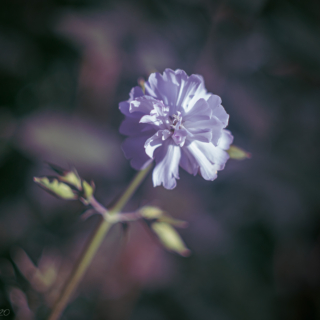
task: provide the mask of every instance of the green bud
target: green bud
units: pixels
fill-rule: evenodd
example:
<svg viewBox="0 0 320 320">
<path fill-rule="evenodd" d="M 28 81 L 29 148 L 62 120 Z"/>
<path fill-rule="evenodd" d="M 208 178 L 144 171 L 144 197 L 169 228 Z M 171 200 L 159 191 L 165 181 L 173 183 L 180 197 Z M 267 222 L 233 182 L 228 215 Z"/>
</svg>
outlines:
<svg viewBox="0 0 320 320">
<path fill-rule="evenodd" d="M 163 222 L 155 222 L 151 224 L 151 227 L 155 233 L 156 233 L 159 238 L 160 241 L 168 250 L 176 252 L 183 256 L 188 256 L 190 255 L 190 251 L 185 245 L 179 234 L 177 232 L 172 226 L 167 223 Z"/>
<path fill-rule="evenodd" d="M 251 158 L 251 154 L 240 148 L 233 145 L 231 145 L 229 149 L 227 151 L 231 159 L 239 160 L 243 160 L 249 158 Z"/>
<path fill-rule="evenodd" d="M 187 222 L 182 220 L 176 219 L 167 214 L 163 214 L 158 220 L 160 222 L 164 222 L 169 224 L 175 227 L 182 228 L 183 228 L 187 227 L 188 223 Z"/>
<path fill-rule="evenodd" d="M 34 183 L 35 181 L 38 185 L 54 195 L 66 200 L 74 200 L 78 198 L 78 197 L 74 192 L 70 186 L 65 183 L 59 181 L 58 179 L 54 178 L 50 179 L 47 177 L 37 178 L 39 177 L 34 177 Z"/>
<path fill-rule="evenodd" d="M 82 197 L 83 200 L 82 200 L 85 204 L 89 203 L 90 199 L 94 192 L 95 188 L 94 182 L 92 180 L 90 185 L 87 181 L 83 180 L 82 182 L 82 186 L 83 190 Z"/>
<path fill-rule="evenodd" d="M 82 190 L 81 178 L 75 168 L 71 171 L 67 171 L 61 176 L 59 176 L 59 180 L 67 183 L 75 187 L 80 191 Z"/>
<path fill-rule="evenodd" d="M 164 212 L 164 211 L 157 207 L 151 206 L 145 206 L 140 209 L 139 208 L 139 212 L 143 218 L 150 219 L 156 219 L 162 216 Z"/>
<path fill-rule="evenodd" d="M 81 179 L 76 169 L 74 168 L 71 169 L 73 170 L 66 170 L 56 165 L 49 163 L 48 162 L 49 167 L 59 175 L 58 179 L 61 181 L 65 182 L 81 191 L 82 189 Z"/>
</svg>

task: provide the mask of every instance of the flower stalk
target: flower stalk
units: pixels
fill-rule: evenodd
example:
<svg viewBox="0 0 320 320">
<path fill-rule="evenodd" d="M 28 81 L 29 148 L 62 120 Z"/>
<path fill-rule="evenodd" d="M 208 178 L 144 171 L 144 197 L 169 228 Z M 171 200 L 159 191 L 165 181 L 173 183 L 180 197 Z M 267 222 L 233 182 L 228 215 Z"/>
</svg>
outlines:
<svg viewBox="0 0 320 320">
<path fill-rule="evenodd" d="M 104 219 L 102 219 L 99 225 L 94 232 L 69 278 L 48 319 L 49 320 L 55 320 L 59 319 L 67 305 L 72 295 L 78 286 L 85 273 L 92 261 L 104 238 L 114 223 L 118 222 L 117 219 L 113 219 L 114 215 L 120 212 L 137 189 L 152 167 L 152 163 L 146 168 L 138 172 L 128 187 L 112 208 L 108 210 L 98 203 L 95 198 L 91 195 L 89 202 L 96 211 L 103 215 Z"/>
</svg>

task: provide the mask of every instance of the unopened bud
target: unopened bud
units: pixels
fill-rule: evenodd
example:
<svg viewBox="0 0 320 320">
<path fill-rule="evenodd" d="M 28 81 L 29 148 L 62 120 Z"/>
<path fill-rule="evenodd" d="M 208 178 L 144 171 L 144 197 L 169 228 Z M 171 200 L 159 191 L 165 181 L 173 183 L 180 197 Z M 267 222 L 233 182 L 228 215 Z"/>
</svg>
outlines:
<svg viewBox="0 0 320 320">
<path fill-rule="evenodd" d="M 83 203 L 88 204 L 90 202 L 90 198 L 91 198 L 93 194 L 95 189 L 95 185 L 93 181 L 92 180 L 90 185 L 87 181 L 83 180 L 82 182 L 82 186 L 83 190 L 81 198 L 82 202 L 85 202 Z"/>
<path fill-rule="evenodd" d="M 42 178 L 36 177 L 34 177 L 34 182 L 35 182 L 41 187 L 52 194 L 63 199 L 68 200 L 73 200 L 78 199 L 78 195 L 75 192 L 69 185 L 65 183 L 60 181 L 56 178 L 40 177 Z"/>
<path fill-rule="evenodd" d="M 80 192 L 82 189 L 81 179 L 76 169 L 71 170 L 73 171 L 65 171 L 63 175 L 59 177 L 59 180 L 67 183 L 73 186 L 79 190 Z"/>
<path fill-rule="evenodd" d="M 240 148 L 233 145 L 231 145 L 229 149 L 227 151 L 231 159 L 239 160 L 243 160 L 249 158 L 251 158 L 251 154 Z"/>
<path fill-rule="evenodd" d="M 143 218 L 150 219 L 156 219 L 162 216 L 164 212 L 164 211 L 157 207 L 151 206 L 145 206 L 140 209 L 139 208 L 139 212 Z"/>
<path fill-rule="evenodd" d="M 172 226 L 167 223 L 163 222 L 155 222 L 150 225 L 153 230 L 157 235 L 160 241 L 166 249 L 176 252 L 183 256 L 188 256 L 190 255 L 190 251 L 185 245 L 179 234 L 177 232 Z"/>
</svg>

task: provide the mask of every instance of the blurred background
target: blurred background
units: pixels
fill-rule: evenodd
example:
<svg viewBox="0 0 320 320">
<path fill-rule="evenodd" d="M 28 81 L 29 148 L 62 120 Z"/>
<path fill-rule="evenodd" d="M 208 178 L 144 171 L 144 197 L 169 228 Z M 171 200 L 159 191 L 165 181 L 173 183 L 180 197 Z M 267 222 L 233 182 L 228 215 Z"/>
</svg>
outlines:
<svg viewBox="0 0 320 320">
<path fill-rule="evenodd" d="M 210 182 L 188 175 L 181 168 L 179 184 L 173 191 L 152 187 L 150 175 L 127 206 L 126 211 L 135 210 L 143 204 L 157 204 L 174 216 L 189 222 L 189 227 L 180 232 L 193 255 L 184 258 L 165 251 L 141 223 L 133 223 L 125 236 L 120 227 L 111 230 L 62 319 L 159 320 L 280 320 L 320 319 L 320 152 L 317 140 L 320 136 L 320 2 L 316 0 L 234 0 L 222 1 L 188 0 L 109 1 L 97 0 L 1 0 L 0 8 L 0 309 L 7 310 L 5 319 L 31 320 L 45 318 L 85 243 L 99 221 L 96 215 L 83 222 L 79 217 L 85 208 L 81 203 L 58 200 L 33 184 L 32 177 L 50 173 L 44 161 L 67 167 L 74 164 L 83 178 L 96 181 L 96 198 L 106 206 L 121 193 L 135 173 L 123 156 L 120 145 L 124 137 L 117 132 L 123 117 L 118 108 L 118 102 L 128 99 L 129 90 L 136 85 L 139 77 L 147 78 L 150 72 L 177 68 L 204 75 L 207 90 L 222 97 L 223 104 L 230 116 L 229 128 L 235 137 L 234 144 L 252 153 L 252 159 L 238 162 L 230 160 L 215 182 Z"/>
</svg>

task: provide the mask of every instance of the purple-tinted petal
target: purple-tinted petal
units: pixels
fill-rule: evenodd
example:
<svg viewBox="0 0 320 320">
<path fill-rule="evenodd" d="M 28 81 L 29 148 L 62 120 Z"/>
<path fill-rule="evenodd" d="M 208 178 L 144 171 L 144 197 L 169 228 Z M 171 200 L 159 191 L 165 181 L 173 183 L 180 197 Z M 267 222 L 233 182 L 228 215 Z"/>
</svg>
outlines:
<svg viewBox="0 0 320 320">
<path fill-rule="evenodd" d="M 184 145 L 186 138 L 188 135 L 187 131 L 183 129 L 178 129 L 177 131 L 176 129 L 172 135 L 172 138 L 175 143 L 181 147 Z"/>
<path fill-rule="evenodd" d="M 139 122 L 139 118 L 136 118 L 126 117 L 123 121 L 120 126 L 119 131 L 121 134 L 131 136 L 136 135 L 142 132 L 147 132 L 145 131 L 153 130 L 152 126 L 151 126 L 148 124 L 141 123 Z"/>
<path fill-rule="evenodd" d="M 185 146 L 186 149 L 193 158 L 200 168 L 200 172 L 202 176 L 205 180 L 211 180 L 211 181 L 217 178 L 217 174 L 215 166 L 210 162 L 206 156 L 198 147 L 198 143 L 194 141 L 187 146 Z"/>
<path fill-rule="evenodd" d="M 233 136 L 229 130 L 225 130 L 225 128 L 222 132 L 222 134 L 218 142 L 218 147 L 224 150 L 228 150 L 233 141 Z"/>
<path fill-rule="evenodd" d="M 160 130 L 157 132 L 145 142 L 144 146 L 146 154 L 151 158 L 155 157 L 154 156 L 154 151 L 163 144 L 164 139 L 163 138 L 163 134 L 162 130 Z"/>
<path fill-rule="evenodd" d="M 194 134 L 192 137 L 193 140 L 195 140 L 203 142 L 208 143 L 212 141 L 212 136 L 213 136 L 211 131 L 207 131 L 209 132 L 203 132 Z"/>
<path fill-rule="evenodd" d="M 159 73 L 152 73 L 149 77 L 148 81 L 145 84 L 145 90 L 146 94 L 151 96 L 157 99 L 162 101 L 165 105 L 169 106 L 172 112 L 175 113 L 176 104 L 179 85 L 177 81 L 176 76 L 174 71 L 170 69 L 166 69 L 163 75 Z"/>
<path fill-rule="evenodd" d="M 229 157 L 228 153 L 219 147 L 214 146 L 212 143 L 205 143 L 198 141 L 194 141 L 194 144 L 200 152 L 204 154 L 207 159 L 213 164 L 215 165 L 215 170 L 223 170 L 225 166 L 225 164 L 229 158 Z"/>
<path fill-rule="evenodd" d="M 158 103 L 158 101 L 153 98 L 149 96 L 142 96 L 130 101 L 129 112 L 132 113 L 139 112 L 143 114 L 151 114 L 149 113 L 153 110 L 155 102 L 156 103 Z"/>
<path fill-rule="evenodd" d="M 134 87 L 132 90 L 131 89 L 129 96 L 130 94 L 130 100 L 132 100 L 139 97 L 144 96 L 144 94 L 141 87 L 139 86 Z"/>
<path fill-rule="evenodd" d="M 187 114 L 190 111 L 198 100 L 202 98 L 205 98 L 206 94 L 206 90 L 205 90 L 202 77 L 195 75 L 191 75 L 189 78 L 185 73 L 185 72 L 181 70 L 177 70 L 176 73 L 181 76 L 180 88 L 178 97 L 177 102 L 177 106 L 181 107 Z"/>
<path fill-rule="evenodd" d="M 184 120 L 184 121 L 188 121 L 193 122 L 201 120 L 208 120 L 211 118 L 212 112 L 212 111 L 207 102 L 205 99 L 199 99 L 194 105 L 191 110 L 190 110 L 183 116 Z"/>
<path fill-rule="evenodd" d="M 120 111 L 125 115 L 128 117 L 138 118 L 140 117 L 141 119 L 142 114 L 141 117 L 138 113 L 134 114 L 130 113 L 129 109 L 130 105 L 130 101 L 131 101 L 134 99 L 144 95 L 142 90 L 141 88 L 137 86 L 132 89 L 130 93 L 130 97 L 128 101 L 126 101 L 120 102 L 119 107 Z"/>
<path fill-rule="evenodd" d="M 168 139 L 163 143 L 162 147 L 157 149 L 155 153 L 156 166 L 153 171 L 153 183 L 154 187 L 158 186 L 162 184 L 167 189 L 172 189 L 176 187 L 176 179 L 179 179 L 179 164 L 181 156 L 181 151 L 180 147 L 174 144 L 172 140 Z"/>
<path fill-rule="evenodd" d="M 181 147 L 181 153 L 180 166 L 190 174 L 196 175 L 199 167 L 191 153 L 189 152 L 187 148 L 183 147 L 182 149 Z"/>
<path fill-rule="evenodd" d="M 168 114 L 169 108 L 165 106 L 162 102 L 149 97 L 149 98 L 154 100 L 150 100 L 152 104 L 153 109 L 149 112 L 150 113 L 145 115 L 140 119 L 140 123 L 147 123 L 158 129 L 163 129 L 163 130 L 168 128 L 167 122 L 169 122 L 169 119 Z"/>
<path fill-rule="evenodd" d="M 210 107 L 212 110 L 214 116 L 216 116 L 223 124 L 225 128 L 228 125 L 229 117 L 229 116 L 221 104 L 221 99 L 219 96 L 211 94 L 209 100 L 208 98 L 208 103 Z"/>
<path fill-rule="evenodd" d="M 144 124 L 153 124 L 159 126 L 161 124 L 156 115 L 145 115 L 140 119 L 139 123 Z"/>
<path fill-rule="evenodd" d="M 130 163 L 133 168 L 137 170 L 141 170 L 147 166 L 152 160 L 145 152 L 144 145 L 146 141 L 150 136 L 151 135 L 147 133 L 143 133 L 145 134 L 130 137 L 125 140 L 122 145 L 122 149 L 127 159 L 131 159 Z"/>
<path fill-rule="evenodd" d="M 163 101 L 167 105 L 170 107 L 170 115 L 174 114 L 178 111 L 184 110 L 187 111 L 193 107 L 197 100 L 203 98 L 207 99 L 208 97 L 204 85 L 203 78 L 198 75 L 191 75 L 189 78 L 183 70 L 179 70 L 174 71 L 170 69 L 166 69 L 163 74 L 157 73 L 151 74 L 145 85 L 146 90 L 146 94 Z"/>
<path fill-rule="evenodd" d="M 223 124 L 215 117 L 210 118 L 212 119 L 207 120 L 195 121 L 197 122 L 190 121 L 186 121 L 185 120 L 184 125 L 188 131 L 195 135 L 207 132 L 211 132 L 212 134 L 211 142 L 215 144 L 216 145 L 217 144 L 222 132 L 223 126 Z"/>
</svg>

